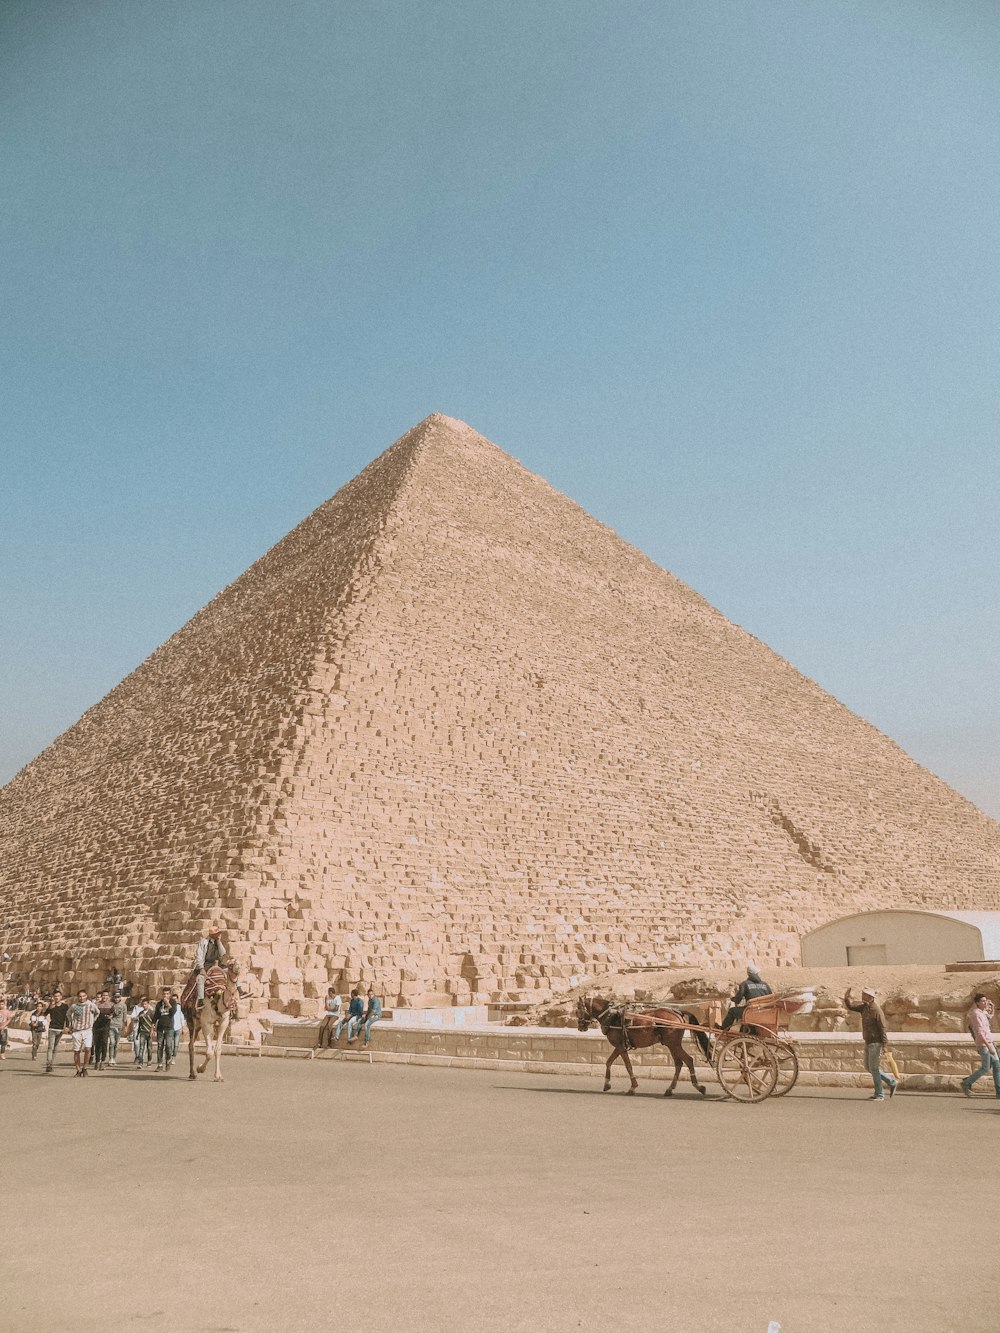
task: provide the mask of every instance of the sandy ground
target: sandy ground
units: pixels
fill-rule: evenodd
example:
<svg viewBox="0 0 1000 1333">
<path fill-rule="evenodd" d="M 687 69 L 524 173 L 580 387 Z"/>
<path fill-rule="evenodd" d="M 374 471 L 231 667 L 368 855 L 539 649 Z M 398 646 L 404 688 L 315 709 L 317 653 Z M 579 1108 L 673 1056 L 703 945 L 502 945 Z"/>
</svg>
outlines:
<svg viewBox="0 0 1000 1333">
<path fill-rule="evenodd" d="M 786 1333 L 874 1330 L 991 1331 L 998 1327 L 992 1259 L 998 1215 L 992 1168 L 1000 1122 L 995 1098 L 903 1093 L 879 1106 L 855 1090 L 798 1089 L 785 1100 L 752 1107 L 686 1093 L 666 1102 L 648 1082 L 638 1098 L 601 1093 L 599 1074 L 570 1078 L 399 1066 L 230 1057 L 223 1086 L 120 1069 L 79 1081 L 66 1065 L 47 1078 L 18 1050 L 0 1071 L 6 1138 L 3 1166 L 4 1243 L 0 1252 L 0 1329 L 13 1331 L 254 1331 L 502 1330 L 506 1333 L 601 1329 L 764 1332 L 772 1320 Z"/>
</svg>

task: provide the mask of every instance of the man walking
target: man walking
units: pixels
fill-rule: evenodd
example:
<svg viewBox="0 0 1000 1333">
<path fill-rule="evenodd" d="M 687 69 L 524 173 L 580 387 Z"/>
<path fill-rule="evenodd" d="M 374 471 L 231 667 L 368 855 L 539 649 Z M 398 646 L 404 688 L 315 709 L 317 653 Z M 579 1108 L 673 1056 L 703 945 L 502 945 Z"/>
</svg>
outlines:
<svg viewBox="0 0 1000 1333">
<path fill-rule="evenodd" d="M 127 1030 L 132 1040 L 135 1066 L 140 1069 L 151 1063 L 150 1043 L 153 1023 L 153 1018 L 148 997 L 143 997 L 131 1014 Z"/>
<path fill-rule="evenodd" d="M 46 1028 L 46 1007 L 44 1001 L 39 999 L 36 1003 L 33 1011 L 29 1017 L 29 1027 L 31 1038 L 31 1056 L 33 1063 L 37 1058 L 39 1047 Z"/>
<path fill-rule="evenodd" d="M 110 1042 L 110 1035 L 112 1004 L 108 990 L 103 990 L 99 993 L 97 1002 L 98 1014 L 94 1024 L 93 1034 L 94 1046 L 92 1059 L 95 1068 L 99 1071 L 104 1069 L 107 1065 Z"/>
<path fill-rule="evenodd" d="M 176 1002 L 172 999 L 170 987 L 164 987 L 153 1012 L 153 1022 L 156 1028 L 157 1042 L 157 1056 L 156 1073 L 164 1069 L 169 1070 L 173 1060 L 173 1044 L 174 1018 L 177 1007 Z"/>
<path fill-rule="evenodd" d="M 171 991 L 171 998 L 175 1005 L 172 1040 L 171 1061 L 176 1059 L 184 1026 L 184 1016 L 177 991 Z"/>
<path fill-rule="evenodd" d="M 8 1025 L 14 1016 L 14 1012 L 9 1006 L 9 997 L 0 994 L 0 1060 L 5 1060 L 8 1040 Z"/>
<path fill-rule="evenodd" d="M 871 1099 L 880 1102 L 884 1100 L 883 1085 L 888 1087 L 890 1100 L 896 1089 L 896 1080 L 890 1075 L 883 1073 L 880 1068 L 881 1057 L 888 1045 L 884 1014 L 877 1002 L 875 990 L 867 987 L 862 989 L 862 1003 L 857 1005 L 851 1002 L 851 987 L 844 995 L 844 1004 L 847 1009 L 861 1015 L 862 1036 L 865 1047 L 865 1065 L 872 1077 L 875 1090 Z"/>
<path fill-rule="evenodd" d="M 62 991 L 57 987 L 45 1012 L 48 1022 L 48 1031 L 45 1073 L 53 1072 L 54 1057 L 65 1028 L 69 1005 L 64 1001 Z"/>
<path fill-rule="evenodd" d="M 109 1044 L 109 1064 L 113 1067 L 117 1067 L 117 1051 L 123 1028 L 127 1018 L 127 1006 L 120 992 L 116 992 L 113 997 L 110 1021 Z"/>
<path fill-rule="evenodd" d="M 86 1077 L 93 1046 L 93 1027 L 98 1014 L 98 1005 L 88 998 L 86 989 L 80 989 L 75 1003 L 69 1006 L 67 1014 L 69 1029 L 71 1036 L 77 1077 Z"/>
<path fill-rule="evenodd" d="M 984 1074 L 991 1071 L 996 1098 L 1000 1098 L 1000 1064 L 990 1024 L 991 1003 L 985 994 L 976 992 L 972 1006 L 967 1016 L 967 1023 L 981 1060 L 981 1066 L 963 1080 L 961 1085 L 964 1095 L 971 1098 L 973 1084 Z"/>
</svg>

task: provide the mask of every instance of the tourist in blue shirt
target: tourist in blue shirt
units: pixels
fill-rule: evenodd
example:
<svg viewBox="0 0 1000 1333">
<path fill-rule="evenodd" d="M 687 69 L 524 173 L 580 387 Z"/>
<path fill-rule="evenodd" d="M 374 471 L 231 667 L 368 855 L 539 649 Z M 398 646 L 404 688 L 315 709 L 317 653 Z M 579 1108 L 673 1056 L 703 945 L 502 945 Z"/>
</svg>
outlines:
<svg viewBox="0 0 1000 1333">
<path fill-rule="evenodd" d="M 382 1000 L 374 994 L 373 986 L 369 986 L 367 994 L 367 1007 L 359 1026 L 364 1033 L 364 1045 L 369 1044 L 371 1025 L 382 1017 Z M 349 1040 L 353 1039 L 349 1035 Z"/>
<path fill-rule="evenodd" d="M 348 1041 L 352 1041 L 359 1024 L 363 1017 L 365 1009 L 365 1004 L 358 989 L 354 988 L 351 992 L 351 997 L 347 1017 L 347 1033 Z M 344 1021 L 343 1016 L 338 1023 L 336 1029 L 335 1040 L 339 1040 Z"/>
</svg>

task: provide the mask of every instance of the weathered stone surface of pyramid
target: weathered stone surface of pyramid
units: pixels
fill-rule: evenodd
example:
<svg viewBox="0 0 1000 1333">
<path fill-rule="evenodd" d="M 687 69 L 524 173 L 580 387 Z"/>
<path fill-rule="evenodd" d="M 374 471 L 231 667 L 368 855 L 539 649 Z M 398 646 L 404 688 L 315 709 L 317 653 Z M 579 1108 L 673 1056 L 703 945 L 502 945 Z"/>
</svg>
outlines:
<svg viewBox="0 0 1000 1333">
<path fill-rule="evenodd" d="M 0 792 L 0 927 L 24 974 L 94 976 L 114 960 L 153 984 L 188 967 L 203 926 L 216 916 L 271 1000 L 293 1010 L 335 983 L 376 980 L 390 1003 L 482 1002 L 501 996 L 537 996 L 575 974 L 629 963 L 798 962 L 800 934 L 842 913 L 889 906 L 1000 909 L 1000 826 L 694 593 L 463 423 L 435 414 L 409 432 L 218 596 Z"/>
</svg>

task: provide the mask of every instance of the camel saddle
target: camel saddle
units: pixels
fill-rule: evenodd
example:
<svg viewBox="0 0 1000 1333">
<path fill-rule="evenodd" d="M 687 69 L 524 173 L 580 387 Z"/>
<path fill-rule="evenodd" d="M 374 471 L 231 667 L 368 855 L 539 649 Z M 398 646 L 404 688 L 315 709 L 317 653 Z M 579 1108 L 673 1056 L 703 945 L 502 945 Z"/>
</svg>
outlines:
<svg viewBox="0 0 1000 1333">
<path fill-rule="evenodd" d="M 205 971 L 205 998 L 208 1002 L 214 995 L 225 990 L 227 983 L 227 974 L 219 965 L 214 965 Z M 192 970 L 181 992 L 180 1003 L 182 1008 L 190 1008 L 195 1005 L 197 997 L 197 972 Z M 236 1012 L 237 998 L 235 992 L 230 1007 L 232 1011 Z"/>
</svg>

